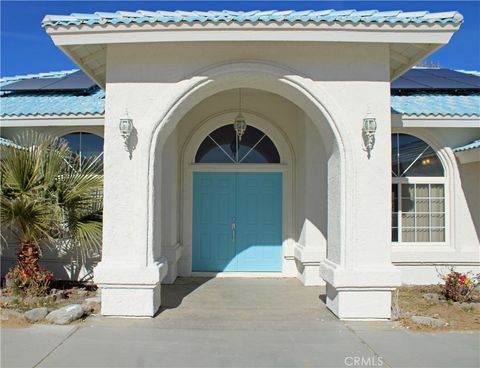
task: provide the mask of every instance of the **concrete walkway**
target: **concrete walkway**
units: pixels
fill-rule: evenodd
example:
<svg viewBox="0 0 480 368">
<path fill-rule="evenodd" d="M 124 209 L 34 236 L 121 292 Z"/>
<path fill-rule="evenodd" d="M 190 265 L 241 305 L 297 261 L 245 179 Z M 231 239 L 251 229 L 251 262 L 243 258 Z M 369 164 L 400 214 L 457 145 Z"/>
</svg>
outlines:
<svg viewBox="0 0 480 368">
<path fill-rule="evenodd" d="M 339 321 L 327 310 L 322 300 L 324 288 L 304 287 L 295 279 L 254 279 L 221 278 L 217 279 L 179 279 L 175 285 L 163 286 L 162 296 L 164 307 L 154 319 L 124 319 L 91 317 L 80 323 L 69 326 L 38 325 L 24 329 L 1 329 L 1 367 L 360 367 L 478 367 L 480 363 L 479 349 L 480 337 L 479 333 L 419 333 L 398 329 L 394 323 L 365 322 L 347 323 Z"/>
</svg>

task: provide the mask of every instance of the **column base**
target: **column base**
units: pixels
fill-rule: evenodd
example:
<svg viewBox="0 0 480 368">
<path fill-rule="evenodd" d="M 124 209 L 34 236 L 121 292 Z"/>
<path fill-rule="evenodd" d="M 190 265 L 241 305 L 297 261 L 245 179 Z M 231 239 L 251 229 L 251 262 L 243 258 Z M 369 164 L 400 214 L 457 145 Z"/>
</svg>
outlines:
<svg viewBox="0 0 480 368">
<path fill-rule="evenodd" d="M 130 285 L 118 285 L 112 286 L 100 284 L 101 290 L 101 314 L 105 316 L 143 317 L 151 317 L 155 315 L 161 304 L 161 287 L 159 282 L 155 285 L 144 286 Z"/>
<path fill-rule="evenodd" d="M 325 281 L 320 277 L 319 272 L 319 263 L 303 263 L 297 260 L 296 261 L 297 274 L 297 278 L 301 281 L 304 286 L 325 286 Z"/>
<path fill-rule="evenodd" d="M 320 262 L 325 256 L 325 251 L 318 247 L 308 247 L 302 246 L 297 243 L 294 249 L 294 257 L 296 265 L 297 271 L 297 278 L 306 286 L 325 286 L 325 281 L 320 277 L 319 270 Z"/>
<path fill-rule="evenodd" d="M 339 319 L 346 320 L 387 320 L 391 318 L 391 295 L 393 288 L 336 288 L 327 282 L 326 291 L 326 302 L 327 306 Z"/>
<path fill-rule="evenodd" d="M 391 292 L 401 285 L 401 276 L 400 271 L 390 264 L 385 266 L 371 266 L 368 270 L 362 269 L 356 269 L 350 270 L 342 269 L 328 259 L 320 263 L 320 274 L 327 283 L 326 291 L 327 295 L 327 307 L 336 315 L 341 319 L 358 320 L 386 320 L 391 318 Z"/>
<path fill-rule="evenodd" d="M 97 285 L 101 290 L 101 314 L 107 316 L 150 317 L 154 316 L 161 304 L 161 288 L 160 284 L 167 272 L 168 267 L 166 262 L 157 262 L 150 266 L 142 268 L 116 264 L 107 264 L 103 261 L 94 269 L 94 278 Z"/>
</svg>

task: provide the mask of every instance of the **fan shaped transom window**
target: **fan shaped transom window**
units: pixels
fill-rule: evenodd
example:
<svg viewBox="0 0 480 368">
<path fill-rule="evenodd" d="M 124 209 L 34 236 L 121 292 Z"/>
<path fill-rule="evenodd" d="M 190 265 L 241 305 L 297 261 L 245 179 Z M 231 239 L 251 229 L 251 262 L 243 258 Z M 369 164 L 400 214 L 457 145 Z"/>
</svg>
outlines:
<svg viewBox="0 0 480 368">
<path fill-rule="evenodd" d="M 204 140 L 201 144 L 196 154 L 195 163 L 232 163 L 236 164 L 249 163 L 263 164 L 280 163 L 280 156 L 275 145 L 269 137 L 260 130 L 252 126 L 247 126 L 245 132 L 239 137 L 235 130 L 233 125 L 229 124 L 221 127 L 211 132 Z"/>
</svg>

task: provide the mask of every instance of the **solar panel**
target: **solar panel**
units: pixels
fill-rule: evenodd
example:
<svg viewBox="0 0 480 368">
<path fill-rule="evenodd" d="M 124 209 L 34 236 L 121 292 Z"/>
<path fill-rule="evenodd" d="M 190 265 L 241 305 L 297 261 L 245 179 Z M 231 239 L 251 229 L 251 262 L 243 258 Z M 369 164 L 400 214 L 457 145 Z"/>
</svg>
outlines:
<svg viewBox="0 0 480 368">
<path fill-rule="evenodd" d="M 91 88 L 97 84 L 81 70 L 80 70 L 68 75 L 60 80 L 41 88 L 41 90 L 87 90 Z"/>
<path fill-rule="evenodd" d="M 33 79 L 21 80 L 1 87 L 1 91 L 34 91 L 39 90 L 43 87 L 47 86 L 58 81 L 63 78 L 46 78 L 44 79 Z"/>
<path fill-rule="evenodd" d="M 80 70 L 61 78 L 40 78 L 23 80 L 0 87 L 2 91 L 24 91 L 22 92 L 31 91 L 82 91 L 87 90 L 95 86 L 97 84 L 87 76 L 83 71 Z"/>
<path fill-rule="evenodd" d="M 392 83 L 392 88 L 397 89 L 412 90 L 416 89 L 429 90 L 480 90 L 480 77 L 447 69 L 411 69 Z"/>
</svg>

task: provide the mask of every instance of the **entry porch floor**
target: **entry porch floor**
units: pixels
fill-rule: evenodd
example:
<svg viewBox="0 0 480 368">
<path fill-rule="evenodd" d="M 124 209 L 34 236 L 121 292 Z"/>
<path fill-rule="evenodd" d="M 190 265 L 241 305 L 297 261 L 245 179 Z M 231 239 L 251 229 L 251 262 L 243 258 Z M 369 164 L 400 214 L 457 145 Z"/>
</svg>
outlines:
<svg viewBox="0 0 480 368">
<path fill-rule="evenodd" d="M 422 333 L 399 329 L 393 322 L 343 322 L 336 319 L 327 309 L 323 301 L 324 287 L 304 287 L 297 279 L 239 278 L 181 278 L 173 285 L 162 285 L 163 307 L 154 319 L 123 319 L 92 316 L 79 323 L 68 326 L 39 325 L 23 329 L 1 329 L 1 367 L 348 367 L 359 366 L 412 367 L 477 367 L 479 362 L 479 333 Z"/>
</svg>

